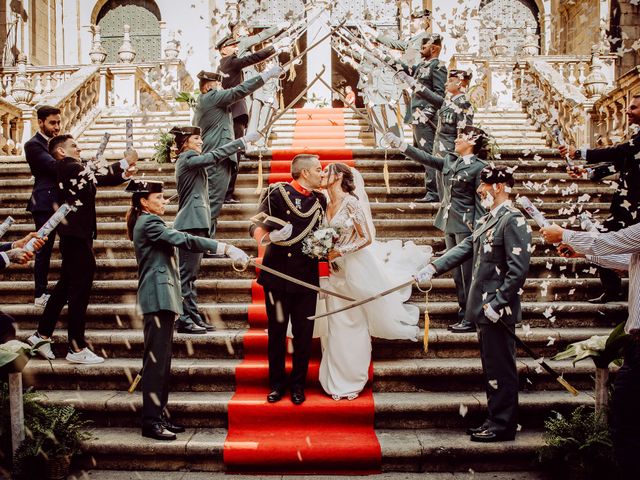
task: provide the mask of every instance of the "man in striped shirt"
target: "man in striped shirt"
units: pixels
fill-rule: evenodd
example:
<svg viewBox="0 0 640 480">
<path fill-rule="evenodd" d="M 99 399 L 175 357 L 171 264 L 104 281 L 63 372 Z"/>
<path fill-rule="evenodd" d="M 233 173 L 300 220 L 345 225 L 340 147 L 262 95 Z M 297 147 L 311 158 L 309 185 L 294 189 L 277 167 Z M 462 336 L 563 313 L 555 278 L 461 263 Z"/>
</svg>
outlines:
<svg viewBox="0 0 640 480">
<path fill-rule="evenodd" d="M 624 363 L 616 376 L 611 408 L 611 432 L 617 460 L 620 467 L 623 479 L 640 479 L 640 464 L 637 460 L 637 455 L 640 450 L 640 368 L 640 224 L 636 224 L 615 232 L 602 233 L 578 232 L 563 229 L 557 225 L 541 228 L 542 234 L 548 243 L 561 243 L 558 248 L 561 254 L 566 257 L 584 256 L 593 263 L 617 270 L 629 270 L 629 314 L 624 330 L 632 337 L 625 352 Z"/>
</svg>

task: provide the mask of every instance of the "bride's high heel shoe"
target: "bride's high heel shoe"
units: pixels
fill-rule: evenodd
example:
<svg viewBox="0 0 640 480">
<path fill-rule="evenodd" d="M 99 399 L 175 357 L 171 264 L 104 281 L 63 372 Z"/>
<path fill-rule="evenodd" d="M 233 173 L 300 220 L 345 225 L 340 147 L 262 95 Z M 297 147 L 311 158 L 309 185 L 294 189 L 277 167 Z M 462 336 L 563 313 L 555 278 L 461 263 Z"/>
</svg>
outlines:
<svg viewBox="0 0 640 480">
<path fill-rule="evenodd" d="M 359 395 L 358 393 L 353 393 L 346 396 L 347 400 L 351 401 L 356 399 Z"/>
<path fill-rule="evenodd" d="M 334 394 L 331 396 L 334 401 L 339 401 L 341 398 L 341 396 Z"/>
</svg>

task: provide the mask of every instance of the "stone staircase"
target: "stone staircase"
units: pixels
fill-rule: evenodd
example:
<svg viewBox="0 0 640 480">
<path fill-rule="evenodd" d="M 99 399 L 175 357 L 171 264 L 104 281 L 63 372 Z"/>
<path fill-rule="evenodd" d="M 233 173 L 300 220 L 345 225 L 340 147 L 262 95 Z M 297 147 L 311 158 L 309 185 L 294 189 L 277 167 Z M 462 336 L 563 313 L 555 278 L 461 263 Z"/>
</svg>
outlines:
<svg viewBox="0 0 640 480">
<path fill-rule="evenodd" d="M 120 188 L 101 188 L 98 194 L 99 237 L 95 245 L 98 266 L 87 316 L 87 337 L 93 348 L 108 359 L 98 366 L 71 365 L 65 361 L 66 335 L 64 312 L 55 337 L 56 361 L 32 360 L 25 372 L 25 382 L 46 393 L 46 403 L 75 405 L 95 422 L 95 439 L 88 442 L 82 465 L 87 468 L 131 470 L 223 470 L 222 454 L 227 422 L 227 404 L 234 391 L 234 367 L 241 361 L 253 272 L 235 272 L 227 259 L 204 259 L 198 287 L 201 306 L 219 330 L 205 336 L 175 335 L 170 406 L 173 417 L 190 428 L 174 442 L 156 442 L 139 436 L 141 394 L 130 395 L 125 391 L 141 366 L 143 338 L 141 319 L 135 308 L 137 273 L 132 244 L 126 239 L 124 217 L 130 197 Z M 452 334 L 446 330 L 457 310 L 454 282 L 449 275 L 434 281 L 429 306 L 431 320 L 429 353 L 423 353 L 421 343 L 373 339 L 374 371 L 375 427 L 382 449 L 384 471 L 493 471 L 533 470 L 536 449 L 542 445 L 542 422 L 554 411 L 567 412 L 579 405 L 592 404 L 593 368 L 589 361 L 573 367 L 570 362 L 552 362 L 582 394 L 574 398 L 520 351 L 518 365 L 521 374 L 520 421 L 522 429 L 515 442 L 485 445 L 468 442 L 462 430 L 481 421 L 486 401 L 475 334 Z M 582 259 L 561 259 L 534 234 L 536 248 L 523 296 L 523 322 L 517 333 L 546 359 L 571 342 L 606 333 L 611 326 L 625 318 L 627 305 L 618 302 L 596 307 L 586 302 L 600 287 L 593 268 Z M 516 192 L 543 201 L 541 207 L 550 219 L 572 219 L 579 211 L 606 212 L 612 191 L 585 180 L 570 180 L 523 112 L 479 112 L 475 120 L 494 134 L 502 150 L 501 163 L 518 166 Z M 399 238 L 433 246 L 435 252 L 445 248 L 441 233 L 432 225 L 437 205 L 413 203 L 422 193 L 422 167 L 389 150 L 391 194 L 387 194 L 382 175 L 384 152 L 373 148 L 373 135 L 355 115 L 346 111 L 347 138 L 366 183 L 379 240 Z M 236 192 L 242 203 L 224 206 L 218 228 L 219 236 L 255 255 L 257 246 L 248 236 L 248 218 L 256 211 L 257 157 L 242 162 Z M 22 157 L 0 157 L 0 219 L 10 214 L 18 222 L 6 236 L 12 240 L 33 229 L 30 216 L 23 210 L 31 189 L 30 171 Z M 4 311 L 18 318 L 21 339 L 33 333 L 40 310 L 34 306 L 31 267 L 14 266 L 0 277 L 0 302 Z M 105 157 L 117 160 L 125 148 L 124 119 L 131 115 L 104 113 L 84 133 L 79 142 L 87 156 L 94 152 L 104 131 L 113 133 Z M 134 116 L 135 141 L 142 158 L 149 159 L 158 130 L 189 122 L 189 112 L 162 112 Z M 168 197 L 175 193 L 174 165 L 140 161 L 140 176 L 165 180 Z M 274 128 L 273 147 L 284 147 L 291 142 L 293 114 L 285 114 Z M 55 252 L 49 280 L 56 281 L 61 261 Z M 424 297 L 416 290 L 411 300 L 424 308 Z M 165 218 L 171 221 L 178 207 L 170 204 Z M 264 156 L 268 173 L 269 151 Z"/>
</svg>

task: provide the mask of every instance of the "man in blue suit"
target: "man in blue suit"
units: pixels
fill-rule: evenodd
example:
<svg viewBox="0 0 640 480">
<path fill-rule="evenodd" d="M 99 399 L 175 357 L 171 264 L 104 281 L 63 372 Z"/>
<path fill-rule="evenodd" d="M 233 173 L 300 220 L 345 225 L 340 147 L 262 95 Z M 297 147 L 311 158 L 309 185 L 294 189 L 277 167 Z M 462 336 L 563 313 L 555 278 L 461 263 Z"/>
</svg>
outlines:
<svg viewBox="0 0 640 480">
<path fill-rule="evenodd" d="M 49 219 L 56 209 L 59 202 L 59 192 L 57 182 L 56 160 L 48 153 L 48 141 L 59 134 L 61 126 L 61 111 L 57 108 L 49 106 L 42 106 L 37 111 L 39 131 L 25 144 L 25 155 L 32 174 L 35 179 L 32 194 L 27 205 L 27 210 L 31 213 L 37 230 Z M 55 230 L 50 233 L 47 241 L 43 247 L 36 255 L 34 269 L 35 291 L 35 298 L 34 302 L 36 306 L 45 307 L 49 296 L 47 292 L 48 275 L 51 255 L 56 235 Z"/>
</svg>

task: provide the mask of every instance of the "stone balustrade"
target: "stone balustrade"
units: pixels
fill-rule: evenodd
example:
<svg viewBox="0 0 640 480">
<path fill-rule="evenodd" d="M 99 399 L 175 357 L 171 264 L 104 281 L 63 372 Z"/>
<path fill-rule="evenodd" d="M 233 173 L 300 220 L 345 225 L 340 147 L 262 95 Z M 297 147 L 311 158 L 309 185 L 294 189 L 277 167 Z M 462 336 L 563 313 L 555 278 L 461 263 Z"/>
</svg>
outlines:
<svg viewBox="0 0 640 480">
<path fill-rule="evenodd" d="M 640 94 L 640 66 L 637 66 L 618 79 L 616 88 L 609 92 L 609 94 L 595 102 L 592 113 L 592 122 L 596 139 L 596 143 L 602 145 L 609 145 L 625 140 L 628 124 L 626 111 L 633 95 Z"/>
<path fill-rule="evenodd" d="M 81 67 L 75 66 L 30 66 L 26 68 L 26 76 L 34 92 L 32 103 L 40 103 L 40 99 L 45 96 L 54 92 L 56 88 L 66 82 Z M 0 73 L 0 97 L 12 102 L 11 94 L 18 75 L 18 67 L 5 67 Z"/>
<path fill-rule="evenodd" d="M 32 129 L 31 117 L 30 112 L 25 112 L 21 107 L 0 98 L 0 155 L 20 155 L 22 151 L 23 138 L 30 136 Z"/>
</svg>

